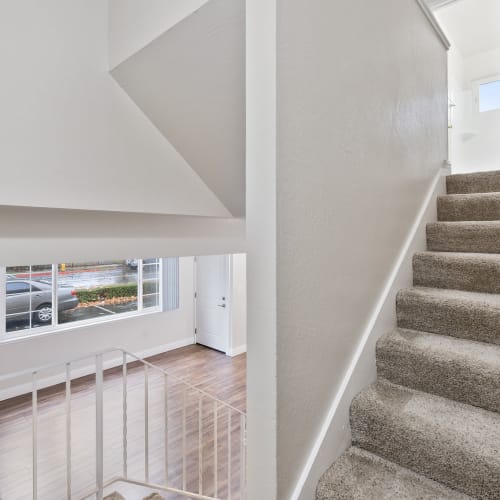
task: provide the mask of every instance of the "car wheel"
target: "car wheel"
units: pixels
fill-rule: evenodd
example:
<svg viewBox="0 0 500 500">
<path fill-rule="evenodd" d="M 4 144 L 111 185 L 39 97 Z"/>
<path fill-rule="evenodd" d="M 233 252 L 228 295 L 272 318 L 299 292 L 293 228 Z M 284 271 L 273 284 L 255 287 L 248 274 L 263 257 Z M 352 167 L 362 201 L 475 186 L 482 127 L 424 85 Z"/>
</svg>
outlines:
<svg viewBox="0 0 500 500">
<path fill-rule="evenodd" d="M 52 308 L 51 304 L 44 304 L 40 306 L 39 306 L 35 313 L 35 321 L 40 324 L 48 324 L 52 322 Z"/>
</svg>

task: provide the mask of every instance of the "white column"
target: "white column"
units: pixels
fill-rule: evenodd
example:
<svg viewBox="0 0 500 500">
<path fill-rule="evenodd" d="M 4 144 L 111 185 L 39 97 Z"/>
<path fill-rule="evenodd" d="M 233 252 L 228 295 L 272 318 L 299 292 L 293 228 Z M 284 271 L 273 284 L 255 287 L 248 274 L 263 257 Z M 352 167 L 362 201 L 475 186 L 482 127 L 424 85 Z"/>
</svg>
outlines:
<svg viewBox="0 0 500 500">
<path fill-rule="evenodd" d="M 247 227 L 248 252 L 247 257 L 248 281 L 248 314 L 247 345 L 248 367 L 247 375 L 248 407 L 248 434 L 247 499 L 277 498 L 276 432 L 276 278 L 276 40 L 277 33 L 276 18 L 277 0 L 253 0 L 246 3 L 246 24 L 247 38 L 246 45 L 247 141 L 246 145 Z"/>
</svg>

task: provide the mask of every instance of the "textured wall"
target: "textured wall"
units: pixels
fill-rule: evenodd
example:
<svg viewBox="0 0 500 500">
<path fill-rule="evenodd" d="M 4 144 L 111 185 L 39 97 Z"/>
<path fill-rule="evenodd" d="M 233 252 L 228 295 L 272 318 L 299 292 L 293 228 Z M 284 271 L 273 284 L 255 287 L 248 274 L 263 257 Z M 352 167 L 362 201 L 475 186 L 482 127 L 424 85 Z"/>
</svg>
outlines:
<svg viewBox="0 0 500 500">
<path fill-rule="evenodd" d="M 277 334 L 277 427 L 278 499 L 288 498 L 300 473 L 328 409 L 337 391 L 379 295 L 432 180 L 447 156 L 447 121 L 446 52 L 415 0 L 383 0 L 377 1 L 278 0 L 277 96 L 278 149 L 277 158 L 277 278 L 278 321 Z"/>
</svg>

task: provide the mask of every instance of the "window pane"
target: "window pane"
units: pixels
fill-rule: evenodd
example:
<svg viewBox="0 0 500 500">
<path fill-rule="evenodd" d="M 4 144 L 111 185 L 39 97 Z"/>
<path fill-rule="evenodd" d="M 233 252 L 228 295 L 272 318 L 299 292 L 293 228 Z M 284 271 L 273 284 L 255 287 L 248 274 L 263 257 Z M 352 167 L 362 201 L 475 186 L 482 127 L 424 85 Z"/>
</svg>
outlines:
<svg viewBox="0 0 500 500">
<path fill-rule="evenodd" d="M 156 258 L 143 259 L 143 308 L 156 307 L 160 305 L 160 260 Z"/>
<path fill-rule="evenodd" d="M 479 85 L 479 90 L 480 112 L 491 111 L 491 110 L 500 109 L 500 81 L 495 81 Z"/>
<path fill-rule="evenodd" d="M 118 314 L 137 310 L 137 261 L 118 260 L 120 261 L 104 261 L 81 263 L 66 263 L 58 265 L 59 307 L 58 320 L 60 324 L 111 316 Z M 76 295 L 79 303 L 76 309 L 70 301 L 70 297 Z"/>
<path fill-rule="evenodd" d="M 6 269 L 6 332 L 26 330 L 52 324 L 52 305 L 53 301 L 52 286 L 52 265 L 35 265 L 33 266 L 11 266 Z"/>
</svg>

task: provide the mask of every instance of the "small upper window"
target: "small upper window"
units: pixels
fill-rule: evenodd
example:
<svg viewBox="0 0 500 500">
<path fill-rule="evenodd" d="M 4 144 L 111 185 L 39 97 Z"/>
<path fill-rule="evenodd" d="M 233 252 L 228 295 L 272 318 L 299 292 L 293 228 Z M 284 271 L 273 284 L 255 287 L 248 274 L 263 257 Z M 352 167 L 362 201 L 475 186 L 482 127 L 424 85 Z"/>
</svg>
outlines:
<svg viewBox="0 0 500 500">
<path fill-rule="evenodd" d="M 493 110 L 500 109 L 500 80 L 484 83 L 479 85 L 479 108 L 480 112 L 490 111 Z"/>
</svg>

